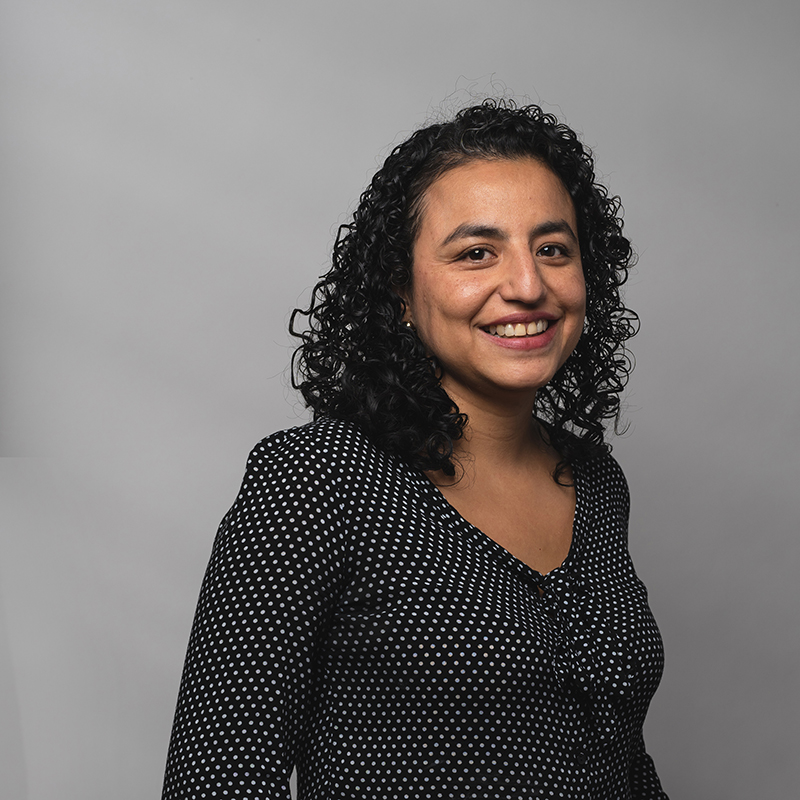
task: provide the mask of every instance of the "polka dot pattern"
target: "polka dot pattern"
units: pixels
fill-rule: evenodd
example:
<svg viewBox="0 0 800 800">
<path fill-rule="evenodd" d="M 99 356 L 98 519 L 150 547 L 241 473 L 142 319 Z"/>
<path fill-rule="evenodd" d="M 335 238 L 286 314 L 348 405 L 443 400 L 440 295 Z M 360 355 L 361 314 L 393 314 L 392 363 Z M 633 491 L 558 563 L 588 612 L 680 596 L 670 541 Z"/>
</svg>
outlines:
<svg viewBox="0 0 800 800">
<path fill-rule="evenodd" d="M 327 419 L 270 436 L 252 451 L 240 495 L 220 526 L 200 596 L 181 685 L 164 783 L 164 798 L 254 798 L 289 800 L 289 776 L 296 764 L 300 800 L 471 798 L 557 798 L 607 800 L 666 798 L 641 737 L 645 712 L 660 680 L 663 658 L 661 639 L 627 549 L 628 491 L 620 468 L 610 455 L 574 469 L 577 498 L 572 547 L 563 565 L 543 577 L 463 519 L 424 475 L 374 447 L 357 428 Z"/>
</svg>

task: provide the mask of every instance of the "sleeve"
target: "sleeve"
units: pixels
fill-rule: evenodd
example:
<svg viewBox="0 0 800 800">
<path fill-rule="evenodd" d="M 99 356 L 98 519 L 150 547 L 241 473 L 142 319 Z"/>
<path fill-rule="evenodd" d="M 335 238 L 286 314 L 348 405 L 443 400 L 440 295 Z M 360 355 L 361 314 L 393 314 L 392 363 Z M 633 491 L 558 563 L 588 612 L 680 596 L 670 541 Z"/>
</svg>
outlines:
<svg viewBox="0 0 800 800">
<path fill-rule="evenodd" d="M 342 583 L 345 550 L 334 470 L 311 449 L 297 451 L 283 433 L 266 439 L 251 453 L 240 495 L 220 526 L 200 594 L 183 673 L 170 744 L 162 799 L 233 797 L 290 800 L 289 778 L 302 744 L 303 729 L 313 685 L 313 653 Z"/>
<path fill-rule="evenodd" d="M 637 800 L 669 800 L 662 788 L 653 760 L 646 751 L 643 735 L 640 734 L 635 746 L 630 769 L 630 775 L 631 797 Z"/>
</svg>

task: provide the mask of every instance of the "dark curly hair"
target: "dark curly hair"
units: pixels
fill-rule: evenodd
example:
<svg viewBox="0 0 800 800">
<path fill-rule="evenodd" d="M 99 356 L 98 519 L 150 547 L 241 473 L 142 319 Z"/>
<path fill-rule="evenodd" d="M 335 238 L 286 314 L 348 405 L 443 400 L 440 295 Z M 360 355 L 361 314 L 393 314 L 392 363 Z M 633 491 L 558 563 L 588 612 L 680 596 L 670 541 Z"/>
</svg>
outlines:
<svg viewBox="0 0 800 800">
<path fill-rule="evenodd" d="M 333 251 L 332 268 L 315 286 L 309 308 L 293 310 L 289 332 L 302 340 L 292 359 L 292 382 L 316 417 L 334 417 L 356 423 L 375 444 L 420 469 L 454 474 L 453 442 L 462 437 L 467 420 L 440 385 L 441 370 L 435 358 L 429 357 L 417 335 L 403 324 L 405 304 L 396 290 L 411 283 L 413 245 L 419 229 L 426 189 L 445 172 L 472 160 L 534 158 L 548 166 L 559 177 L 575 204 L 588 310 L 578 346 L 548 384 L 537 391 L 533 413 L 545 425 L 550 441 L 562 458 L 553 476 L 558 482 L 568 464 L 580 463 L 610 449 L 604 438 L 604 421 L 620 419 L 620 395 L 633 365 L 623 345 L 635 333 L 638 317 L 623 305 L 619 291 L 635 258 L 629 241 L 622 233 L 621 202 L 595 181 L 593 157 L 572 130 L 534 104 L 518 108 L 512 102 L 489 100 L 459 112 L 452 120 L 424 127 L 394 148 L 361 197 L 351 222 L 340 227 Z M 308 318 L 307 330 L 297 330 L 298 314 Z"/>
</svg>

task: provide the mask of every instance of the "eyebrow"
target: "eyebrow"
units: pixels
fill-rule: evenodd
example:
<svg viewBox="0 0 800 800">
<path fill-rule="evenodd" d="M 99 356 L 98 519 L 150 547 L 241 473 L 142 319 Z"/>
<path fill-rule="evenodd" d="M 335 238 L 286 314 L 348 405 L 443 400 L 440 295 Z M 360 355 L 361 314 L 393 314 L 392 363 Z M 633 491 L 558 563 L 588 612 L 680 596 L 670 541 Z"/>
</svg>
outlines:
<svg viewBox="0 0 800 800">
<path fill-rule="evenodd" d="M 444 247 L 454 241 L 465 238 L 484 238 L 505 241 L 509 238 L 507 233 L 501 229 L 491 225 L 463 223 L 453 230 L 442 242 L 440 246 Z M 562 233 L 568 235 L 572 241 L 577 242 L 577 238 L 572 228 L 565 219 L 545 221 L 535 227 L 531 233 L 531 239 L 555 233 Z"/>
<path fill-rule="evenodd" d="M 508 235 L 499 228 L 492 226 L 478 224 L 462 223 L 453 230 L 442 242 L 440 246 L 445 246 L 454 241 L 465 238 L 486 238 L 498 240 L 508 240 Z"/>
</svg>

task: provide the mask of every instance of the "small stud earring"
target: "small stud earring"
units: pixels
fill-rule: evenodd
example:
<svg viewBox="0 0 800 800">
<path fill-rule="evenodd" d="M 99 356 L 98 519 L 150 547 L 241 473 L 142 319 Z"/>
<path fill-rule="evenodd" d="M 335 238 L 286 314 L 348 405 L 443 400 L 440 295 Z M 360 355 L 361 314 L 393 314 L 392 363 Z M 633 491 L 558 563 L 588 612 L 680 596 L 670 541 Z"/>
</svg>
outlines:
<svg viewBox="0 0 800 800">
<path fill-rule="evenodd" d="M 405 326 L 405 327 L 413 331 L 415 331 L 416 330 L 414 325 L 412 321 L 408 320 L 404 322 Z"/>
</svg>

